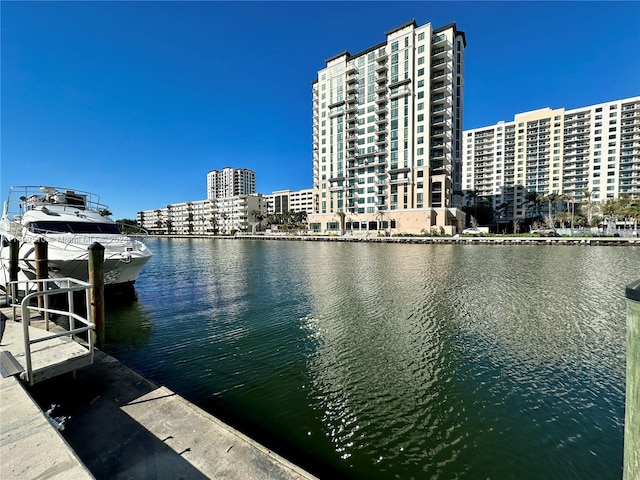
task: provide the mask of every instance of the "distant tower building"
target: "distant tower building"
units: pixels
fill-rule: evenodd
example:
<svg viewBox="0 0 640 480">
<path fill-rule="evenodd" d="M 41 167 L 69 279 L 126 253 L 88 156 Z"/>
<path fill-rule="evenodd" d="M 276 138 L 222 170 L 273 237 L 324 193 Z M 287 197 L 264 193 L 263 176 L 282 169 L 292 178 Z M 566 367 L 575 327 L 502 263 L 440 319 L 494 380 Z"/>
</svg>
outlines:
<svg viewBox="0 0 640 480">
<path fill-rule="evenodd" d="M 314 214 L 309 217 L 311 229 L 323 232 L 334 230 L 380 230 L 417 233 L 435 230 L 451 233 L 464 226 L 464 213 L 458 209 L 461 171 L 463 90 L 465 35 L 454 23 L 435 29 L 429 24 L 418 26 L 414 20 L 386 32 L 386 40 L 354 55 L 346 51 L 328 59 L 313 84 L 313 168 Z"/>
<path fill-rule="evenodd" d="M 230 167 L 226 167 L 221 170 L 212 170 L 207 175 L 207 199 L 224 198 L 240 195 L 256 194 L 256 189 L 255 172 L 251 170 L 242 168 L 236 169 Z"/>
</svg>

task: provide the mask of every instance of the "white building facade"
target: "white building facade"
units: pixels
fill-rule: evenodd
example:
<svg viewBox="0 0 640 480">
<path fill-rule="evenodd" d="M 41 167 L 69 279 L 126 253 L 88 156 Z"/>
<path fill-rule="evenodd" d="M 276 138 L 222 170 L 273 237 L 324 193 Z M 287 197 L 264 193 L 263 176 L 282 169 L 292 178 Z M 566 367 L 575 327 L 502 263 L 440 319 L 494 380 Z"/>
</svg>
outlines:
<svg viewBox="0 0 640 480">
<path fill-rule="evenodd" d="M 593 201 L 600 202 L 626 195 L 640 198 L 640 96 L 570 110 L 548 108 L 517 114 L 513 121 L 463 131 L 462 190 L 490 200 L 494 209 L 505 206 L 506 219 L 523 218 L 533 214 L 531 204 L 525 201 L 527 193 L 568 195 L 576 202 L 580 202 L 588 191 Z"/>
<path fill-rule="evenodd" d="M 239 195 L 256 194 L 256 176 L 254 171 L 248 169 L 240 168 L 225 167 L 221 170 L 212 170 L 207 175 L 207 198 L 209 199 L 233 197 Z"/>
<path fill-rule="evenodd" d="M 313 215 L 308 216 L 312 230 L 325 233 L 337 230 L 384 230 L 391 233 L 418 233 L 438 229 L 443 233 L 454 233 L 464 226 L 464 213 L 456 207 L 459 202 L 453 194 L 460 190 L 461 170 L 463 90 L 465 35 L 452 24 L 435 29 L 429 24 L 421 26 L 412 21 L 386 32 L 385 41 L 355 55 L 344 52 L 329 59 L 313 84 Z"/>
<path fill-rule="evenodd" d="M 308 215 L 313 213 L 313 189 L 304 189 L 296 191 L 287 190 L 275 191 L 269 195 L 264 195 L 267 203 L 267 214 L 283 213 L 288 211 L 295 212 L 305 211 Z"/>
<path fill-rule="evenodd" d="M 263 196 L 259 194 L 244 195 L 171 204 L 161 209 L 142 211 L 137 213 L 137 221 L 140 226 L 151 233 L 156 234 L 183 235 L 215 235 L 219 234 L 228 235 L 238 232 L 252 232 L 255 225 L 259 223 L 256 217 L 266 210 L 266 202 Z"/>
</svg>

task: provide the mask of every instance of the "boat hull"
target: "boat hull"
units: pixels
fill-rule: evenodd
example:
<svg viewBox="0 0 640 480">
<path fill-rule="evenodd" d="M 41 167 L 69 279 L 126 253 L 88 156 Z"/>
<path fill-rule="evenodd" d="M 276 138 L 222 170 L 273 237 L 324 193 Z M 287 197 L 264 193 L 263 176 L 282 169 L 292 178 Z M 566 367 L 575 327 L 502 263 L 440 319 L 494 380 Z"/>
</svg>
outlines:
<svg viewBox="0 0 640 480">
<path fill-rule="evenodd" d="M 105 286 L 133 284 L 152 254 L 138 236 L 125 234 L 111 218 L 108 208 L 99 202 L 99 197 L 88 192 L 44 186 L 11 187 L 0 221 L 1 240 L 0 245 L 0 287 L 9 282 L 10 245 L 13 240 L 18 240 L 18 280 L 27 280 L 36 278 L 36 242 L 45 241 L 47 245 L 48 276 L 52 278 L 73 278 L 86 281 L 88 277 L 89 247 L 98 242 L 104 249 L 103 273 Z M 135 227 L 128 224 L 128 231 Z"/>
<path fill-rule="evenodd" d="M 151 252 L 140 242 L 138 249 L 127 250 L 126 246 L 114 246 L 112 241 L 110 246 L 105 248 L 103 268 L 104 282 L 105 286 L 125 284 L 133 284 L 137 279 L 142 269 L 152 256 Z M 48 243 L 47 253 L 48 273 L 51 278 L 74 278 L 88 282 L 88 249 L 69 249 L 66 243 L 62 248 L 58 247 L 59 242 L 53 241 Z M 35 279 L 36 269 L 35 246 L 31 243 L 22 243 L 18 253 L 19 280 Z M 9 274 L 10 248 L 5 241 L 0 249 L 0 262 L 1 266 L 0 281 L 5 285 L 9 280 Z"/>
</svg>

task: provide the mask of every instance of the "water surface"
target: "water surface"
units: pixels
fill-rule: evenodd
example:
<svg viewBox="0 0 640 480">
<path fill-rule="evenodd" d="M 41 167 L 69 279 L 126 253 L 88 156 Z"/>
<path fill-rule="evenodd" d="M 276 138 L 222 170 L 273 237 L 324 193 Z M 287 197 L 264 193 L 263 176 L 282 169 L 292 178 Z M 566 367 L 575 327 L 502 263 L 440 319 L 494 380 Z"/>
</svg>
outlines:
<svg viewBox="0 0 640 480">
<path fill-rule="evenodd" d="M 391 478 L 592 479 L 620 478 L 622 470 L 625 366 L 625 286 L 640 276 L 640 252 L 635 247 L 442 245 L 293 242 L 204 239 L 151 239 L 148 243 L 154 255 L 137 282 L 138 302 L 108 311 L 107 351 L 149 378 L 168 387 L 322 478 L 385 479 Z"/>
</svg>

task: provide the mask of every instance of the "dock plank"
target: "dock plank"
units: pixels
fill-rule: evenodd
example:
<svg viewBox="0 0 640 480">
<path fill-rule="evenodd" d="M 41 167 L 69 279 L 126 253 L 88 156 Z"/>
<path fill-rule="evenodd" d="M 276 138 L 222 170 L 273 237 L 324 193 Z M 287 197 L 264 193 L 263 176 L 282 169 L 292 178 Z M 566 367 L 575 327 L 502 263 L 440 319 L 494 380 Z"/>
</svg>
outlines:
<svg viewBox="0 0 640 480">
<path fill-rule="evenodd" d="M 34 383 L 58 375 L 72 371 L 92 363 L 91 354 L 88 349 L 68 337 L 57 337 L 39 342 L 31 345 L 31 358 Z M 0 349 L 11 353 L 15 359 L 25 370 L 27 369 L 24 339 L 24 334 L 22 322 L 18 322 L 8 318 L 6 322 L 3 336 L 0 345 Z M 30 339 L 42 339 L 51 333 L 43 329 L 30 326 L 28 328 Z"/>
</svg>

